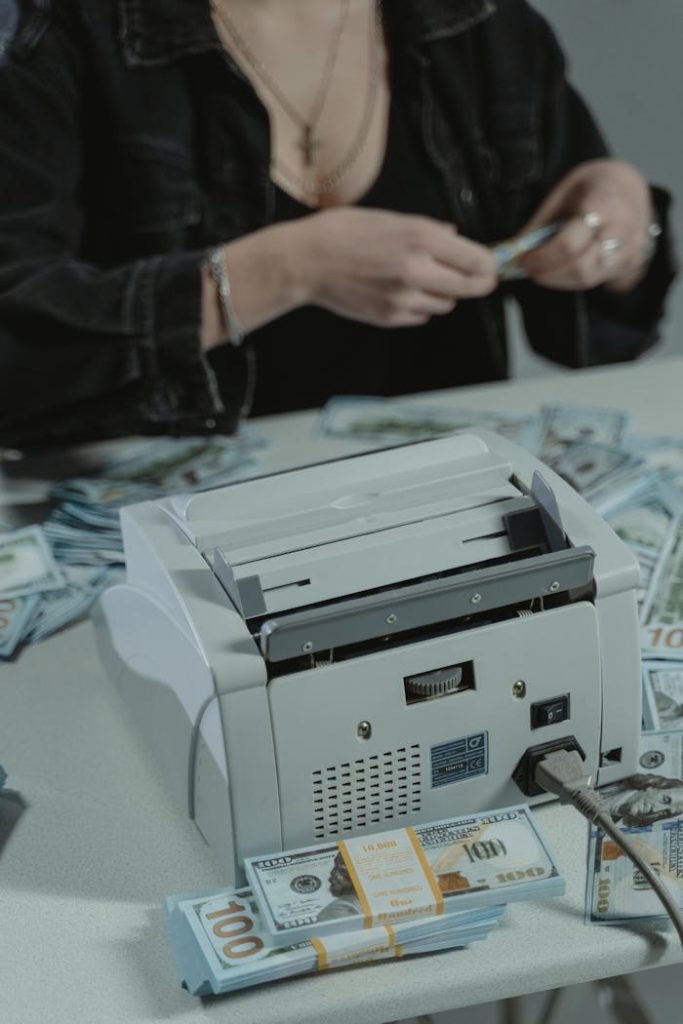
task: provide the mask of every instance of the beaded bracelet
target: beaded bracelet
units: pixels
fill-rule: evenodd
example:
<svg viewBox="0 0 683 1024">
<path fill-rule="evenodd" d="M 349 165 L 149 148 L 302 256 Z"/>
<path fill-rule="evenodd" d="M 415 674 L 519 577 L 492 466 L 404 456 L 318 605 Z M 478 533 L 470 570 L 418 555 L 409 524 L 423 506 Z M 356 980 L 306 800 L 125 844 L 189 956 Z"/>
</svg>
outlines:
<svg viewBox="0 0 683 1024">
<path fill-rule="evenodd" d="M 222 246 L 218 246 L 208 253 L 208 266 L 212 279 L 216 286 L 221 310 L 225 328 L 227 332 L 227 341 L 236 348 L 242 345 L 245 333 L 234 310 L 231 299 L 231 288 Z"/>
</svg>

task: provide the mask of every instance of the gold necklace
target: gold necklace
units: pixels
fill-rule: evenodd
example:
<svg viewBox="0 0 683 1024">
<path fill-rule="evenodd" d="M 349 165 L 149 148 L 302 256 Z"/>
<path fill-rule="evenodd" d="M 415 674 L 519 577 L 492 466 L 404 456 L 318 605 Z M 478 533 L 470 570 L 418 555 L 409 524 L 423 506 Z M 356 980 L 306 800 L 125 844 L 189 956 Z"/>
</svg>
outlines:
<svg viewBox="0 0 683 1024">
<path fill-rule="evenodd" d="M 217 0 L 211 0 L 211 6 L 216 16 L 239 52 L 249 65 L 252 70 L 290 118 L 301 130 L 301 138 L 298 146 L 302 153 L 304 165 L 309 168 L 313 165 L 315 154 L 322 144 L 314 134 L 314 130 L 323 108 L 330 86 L 342 36 L 349 14 L 350 0 L 341 0 L 339 14 L 334 26 L 327 56 L 318 88 L 309 116 L 306 118 L 297 110 L 272 77 L 264 65 L 257 57 L 223 7 L 218 5 Z"/>
<path fill-rule="evenodd" d="M 274 165 L 282 176 L 306 195 L 318 198 L 332 191 L 341 182 L 358 158 L 367 140 L 375 110 L 377 93 L 380 80 L 380 34 L 381 12 L 379 6 L 371 6 L 371 19 L 369 37 L 369 68 L 365 102 L 362 117 L 357 129 L 353 142 L 346 154 L 325 178 L 313 182 L 298 175 L 281 162 Z"/>
</svg>

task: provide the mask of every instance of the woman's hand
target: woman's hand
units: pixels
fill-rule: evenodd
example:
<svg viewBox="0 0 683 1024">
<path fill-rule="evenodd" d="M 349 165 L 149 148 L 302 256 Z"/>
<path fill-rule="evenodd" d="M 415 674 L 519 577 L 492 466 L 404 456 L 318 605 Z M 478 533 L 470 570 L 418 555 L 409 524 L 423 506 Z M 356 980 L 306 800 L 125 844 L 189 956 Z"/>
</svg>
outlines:
<svg viewBox="0 0 683 1024">
<path fill-rule="evenodd" d="M 460 299 L 487 295 L 497 287 L 495 259 L 486 247 L 459 236 L 452 225 L 425 217 L 350 207 L 342 207 L 319 212 L 300 221 L 301 229 L 295 252 L 302 268 L 309 301 L 348 318 L 384 327 L 397 327 L 423 324 L 433 316 L 449 313 Z"/>
<path fill-rule="evenodd" d="M 559 220 L 568 221 L 561 231 L 539 249 L 520 260 L 520 264 L 531 279 L 540 285 L 555 289 L 582 290 L 602 285 L 615 292 L 628 292 L 644 277 L 649 228 L 654 218 L 649 187 L 639 172 L 631 165 L 615 160 L 605 159 L 590 161 L 579 165 L 557 184 L 520 234 Z"/>
</svg>

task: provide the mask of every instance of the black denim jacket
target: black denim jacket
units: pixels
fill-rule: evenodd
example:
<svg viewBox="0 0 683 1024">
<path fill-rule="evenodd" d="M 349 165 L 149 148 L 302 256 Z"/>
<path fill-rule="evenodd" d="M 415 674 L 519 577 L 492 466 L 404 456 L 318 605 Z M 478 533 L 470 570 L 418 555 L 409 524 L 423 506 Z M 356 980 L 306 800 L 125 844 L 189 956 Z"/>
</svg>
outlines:
<svg viewBox="0 0 683 1024">
<path fill-rule="evenodd" d="M 273 215 L 273 187 L 269 177 L 269 126 L 266 112 L 246 78 L 220 47 L 206 0 L 7 0 L 0 26 L 0 443 L 23 446 L 138 432 L 191 433 L 234 429 L 246 388 L 245 352 L 219 348 L 209 361 L 199 349 L 201 267 L 207 248 L 266 225 Z M 400 64 L 410 106 L 430 158 L 448 185 L 453 219 L 463 234 L 485 242 L 508 236 L 521 227 L 550 188 L 576 163 L 606 154 L 605 145 L 586 108 L 565 80 L 563 56 L 545 21 L 523 0 L 384 0 L 383 11 L 392 61 Z M 665 234 L 644 284 L 624 300 L 600 291 L 571 295 L 522 284 L 516 288 L 532 346 L 549 358 L 572 367 L 633 358 L 653 343 L 673 269 Z M 480 302 L 482 337 L 501 378 L 508 372 L 501 292 Z M 653 190 L 660 217 L 666 223 L 667 195 Z"/>
</svg>

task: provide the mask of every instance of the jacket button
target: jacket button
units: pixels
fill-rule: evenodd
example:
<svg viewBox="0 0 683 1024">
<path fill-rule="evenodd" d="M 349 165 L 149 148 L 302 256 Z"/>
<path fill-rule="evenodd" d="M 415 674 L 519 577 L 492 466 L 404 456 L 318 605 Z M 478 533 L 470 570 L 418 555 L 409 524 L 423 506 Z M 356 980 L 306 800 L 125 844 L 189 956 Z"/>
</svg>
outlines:
<svg viewBox="0 0 683 1024">
<path fill-rule="evenodd" d="M 211 418 L 209 418 L 205 420 L 205 427 L 208 429 L 213 429 L 216 427 L 216 423 L 215 419 Z"/>
<path fill-rule="evenodd" d="M 472 190 L 468 187 L 462 187 L 459 194 L 461 201 L 467 204 L 471 204 L 474 199 L 474 195 Z"/>
</svg>

